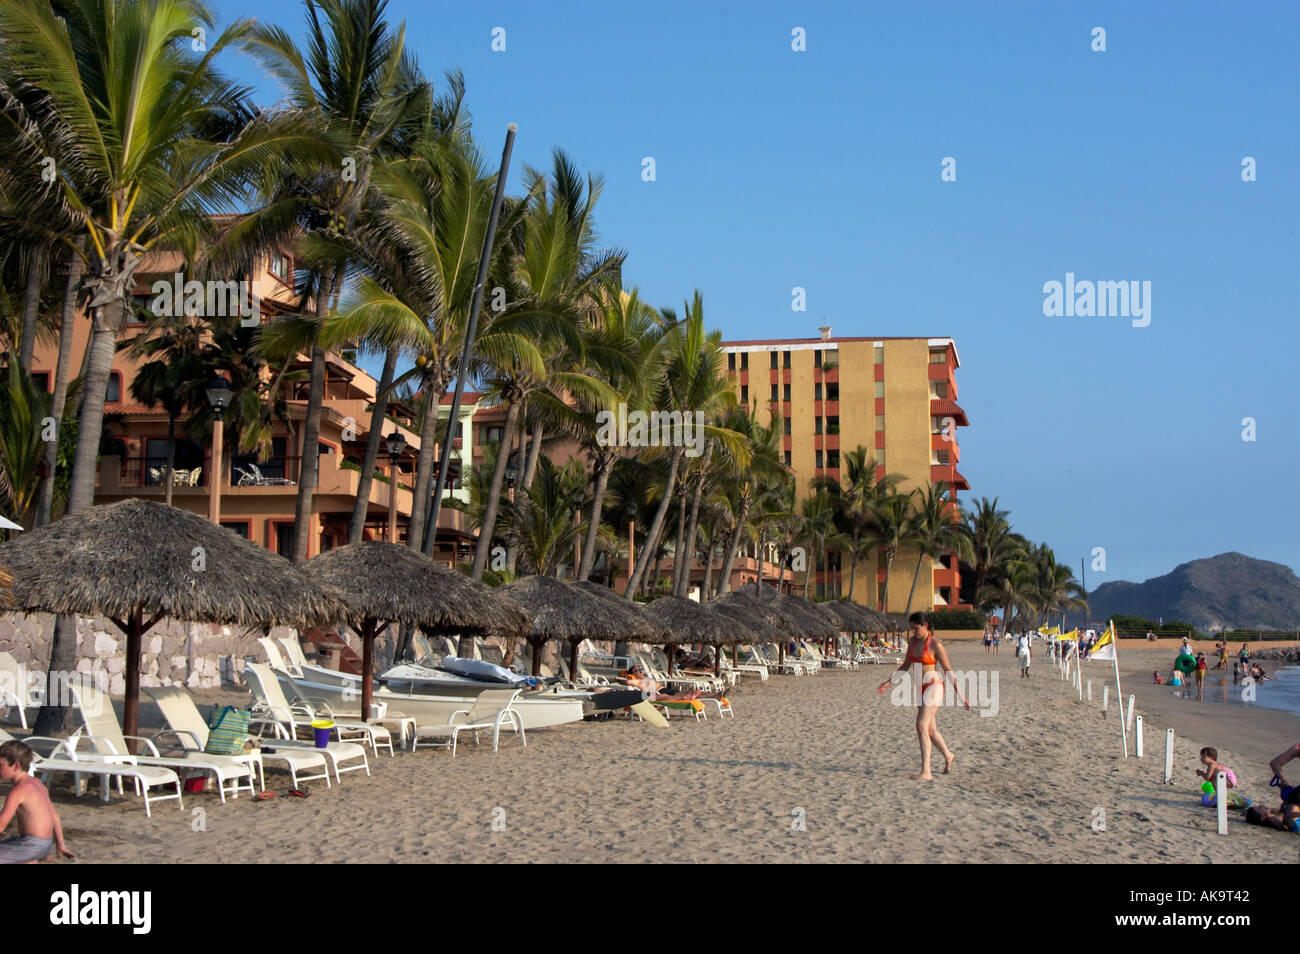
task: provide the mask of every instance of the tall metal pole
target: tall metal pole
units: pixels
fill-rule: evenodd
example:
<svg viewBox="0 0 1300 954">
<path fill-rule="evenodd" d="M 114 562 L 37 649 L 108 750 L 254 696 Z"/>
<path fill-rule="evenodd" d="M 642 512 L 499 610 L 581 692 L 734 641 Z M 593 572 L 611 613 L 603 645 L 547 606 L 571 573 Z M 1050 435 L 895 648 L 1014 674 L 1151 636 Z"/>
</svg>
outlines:
<svg viewBox="0 0 1300 954">
<path fill-rule="evenodd" d="M 1081 559 L 1081 586 L 1083 590 L 1085 602 L 1088 595 L 1086 584 L 1086 557 Z M 1086 621 L 1087 610 L 1082 611 L 1083 619 L 1083 624 L 1080 629 L 1086 628 Z M 1064 622 L 1063 624 L 1063 632 L 1064 630 Z"/>
<path fill-rule="evenodd" d="M 446 485 L 453 439 L 459 416 L 464 386 L 471 358 L 497 223 L 502 205 L 510 158 L 517 127 L 516 123 L 509 123 L 496 185 L 496 189 L 478 269 L 475 288 L 451 406 L 446 436 L 444 440 L 431 503 L 427 510 L 426 522 L 422 544 L 422 553 L 431 555 L 441 502 Z"/>
</svg>

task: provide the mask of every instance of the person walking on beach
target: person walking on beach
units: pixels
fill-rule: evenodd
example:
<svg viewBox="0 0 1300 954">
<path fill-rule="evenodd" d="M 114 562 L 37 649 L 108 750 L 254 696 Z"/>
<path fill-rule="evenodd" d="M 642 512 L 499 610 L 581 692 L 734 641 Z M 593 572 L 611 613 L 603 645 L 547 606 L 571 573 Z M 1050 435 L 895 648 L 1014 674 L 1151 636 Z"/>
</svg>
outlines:
<svg viewBox="0 0 1300 954">
<path fill-rule="evenodd" d="M 990 654 L 992 642 L 992 637 L 989 631 L 985 630 L 983 637 L 983 643 L 986 654 Z"/>
<path fill-rule="evenodd" d="M 1020 671 L 1021 678 L 1029 678 L 1030 673 L 1031 653 L 1031 638 L 1026 634 L 1022 633 L 1017 644 L 1017 655 L 1019 659 Z"/>
<path fill-rule="evenodd" d="M 998 654 L 998 650 L 1000 645 L 1000 636 L 999 632 L 995 630 L 993 636 L 993 648 L 994 654 Z"/>
<path fill-rule="evenodd" d="M 921 772 L 912 777 L 917 780 L 932 781 L 931 766 L 932 747 L 937 746 L 945 761 L 944 775 L 950 773 L 956 756 L 947 746 L 937 727 L 937 713 L 943 702 L 944 682 L 936 667 L 941 665 L 945 674 L 952 674 L 953 670 L 941 641 L 933 635 L 926 613 L 916 612 L 908 620 L 912 632 L 904 659 L 894 674 L 910 669 L 914 686 L 920 686 L 916 724 L 922 759 Z M 878 693 L 883 694 L 893 680 L 893 675 L 878 686 Z M 954 682 L 954 691 L 969 711 L 970 705 Z"/>
<path fill-rule="evenodd" d="M 1250 654 L 1247 644 L 1243 642 L 1242 646 L 1239 652 L 1239 658 L 1243 670 L 1247 669 L 1249 664 Z"/>
<path fill-rule="evenodd" d="M 1203 689 L 1206 672 L 1208 668 L 1204 653 L 1202 652 L 1197 654 L 1195 673 L 1195 678 L 1197 689 L 1196 701 L 1203 701 Z"/>
</svg>

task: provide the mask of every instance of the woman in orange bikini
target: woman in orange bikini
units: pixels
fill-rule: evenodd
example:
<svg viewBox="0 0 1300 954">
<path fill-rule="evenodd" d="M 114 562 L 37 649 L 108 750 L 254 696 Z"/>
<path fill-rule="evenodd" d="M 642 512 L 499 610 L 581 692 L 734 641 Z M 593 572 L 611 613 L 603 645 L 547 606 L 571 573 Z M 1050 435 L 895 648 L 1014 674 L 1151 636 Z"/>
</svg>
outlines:
<svg viewBox="0 0 1300 954">
<path fill-rule="evenodd" d="M 930 767 L 932 747 L 937 746 L 945 761 L 945 775 L 951 771 L 955 756 L 947 746 L 937 728 L 937 713 L 943 701 L 944 682 L 936 666 L 941 665 L 946 674 L 953 671 L 941 642 L 934 637 L 925 614 L 920 612 L 910 615 L 909 622 L 912 632 L 904 659 L 897 672 L 920 666 L 921 691 L 916 724 L 922 759 L 922 771 L 913 777 L 918 780 L 933 780 Z M 878 693 L 883 694 L 893 680 L 892 676 L 878 687 Z M 968 710 L 969 702 L 962 697 L 959 689 L 954 684 L 954 690 Z"/>
</svg>

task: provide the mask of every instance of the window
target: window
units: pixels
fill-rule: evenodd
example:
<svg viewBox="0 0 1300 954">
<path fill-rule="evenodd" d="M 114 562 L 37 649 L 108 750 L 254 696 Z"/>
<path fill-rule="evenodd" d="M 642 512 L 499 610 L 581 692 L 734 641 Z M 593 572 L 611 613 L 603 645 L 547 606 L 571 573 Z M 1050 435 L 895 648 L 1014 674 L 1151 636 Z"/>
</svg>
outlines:
<svg viewBox="0 0 1300 954">
<path fill-rule="evenodd" d="M 789 417 L 784 417 L 784 435 L 790 436 L 792 432 L 792 419 Z"/>
<path fill-rule="evenodd" d="M 262 478 L 282 480 L 289 476 L 286 472 L 287 466 L 287 437 L 272 437 L 271 446 L 271 455 L 264 461 L 259 462 L 257 456 L 243 455 L 232 457 L 229 479 L 232 486 L 256 484 L 256 472 L 260 472 Z M 253 466 L 258 470 L 254 473 Z"/>
<path fill-rule="evenodd" d="M 783 369 L 791 369 L 791 353 L 789 350 L 782 352 Z"/>
<path fill-rule="evenodd" d="M 318 442 L 318 456 L 326 456 L 333 455 L 335 451 L 333 446 L 324 442 Z"/>
<path fill-rule="evenodd" d="M 819 450 L 815 450 L 815 468 L 822 469 L 824 465 L 824 459 L 823 451 Z"/>
<path fill-rule="evenodd" d="M 814 396 L 815 400 L 819 401 L 823 399 L 822 385 L 819 381 L 814 385 L 815 391 Z"/>
<path fill-rule="evenodd" d="M 827 453 L 827 468 L 837 469 L 840 467 L 839 450 L 829 450 Z"/>
<path fill-rule="evenodd" d="M 873 362 L 876 364 L 883 364 L 884 350 L 883 343 L 877 343 L 873 345 Z"/>
<path fill-rule="evenodd" d="M 786 450 L 788 451 L 784 451 L 784 465 L 788 467 L 792 465 L 791 451 Z"/>
<path fill-rule="evenodd" d="M 497 425 L 483 427 L 483 443 L 488 445 L 499 444 L 503 437 L 503 426 Z"/>
<path fill-rule="evenodd" d="M 883 381 L 874 381 L 875 389 L 875 398 L 885 398 L 885 386 Z"/>
<path fill-rule="evenodd" d="M 146 438 L 144 442 L 145 463 L 144 468 L 144 482 L 146 486 L 162 486 L 164 482 L 164 474 L 167 462 L 167 440 L 163 438 Z M 190 471 L 205 466 L 205 449 L 197 443 L 184 437 L 177 437 L 174 441 L 174 456 L 173 467 L 175 471 Z"/>
<path fill-rule="evenodd" d="M 875 431 L 885 431 L 885 417 L 883 414 L 875 415 Z"/>
<path fill-rule="evenodd" d="M 828 417 L 826 423 L 826 434 L 837 435 L 841 432 L 840 431 L 839 417 Z"/>
<path fill-rule="evenodd" d="M 150 293 L 145 294 L 133 294 L 132 299 L 132 304 L 126 318 L 126 324 L 131 325 L 144 325 L 153 315 L 153 304 L 156 297 Z"/>
<path fill-rule="evenodd" d="M 838 350 L 829 350 L 825 352 L 823 363 L 823 368 L 835 368 L 839 366 L 838 354 Z"/>
<path fill-rule="evenodd" d="M 774 403 L 778 401 L 778 384 L 772 384 L 770 390 L 770 401 Z"/>
<path fill-rule="evenodd" d="M 322 533 L 320 539 L 320 548 L 319 552 L 324 553 L 335 548 L 335 538 L 333 533 Z"/>
<path fill-rule="evenodd" d="M 274 529 L 276 544 L 276 552 L 282 556 L 291 557 L 293 553 L 294 543 L 294 526 L 292 522 L 274 524 Z"/>
<path fill-rule="evenodd" d="M 121 401 L 122 381 L 120 374 L 116 372 L 112 372 L 109 377 L 105 399 L 106 403 L 116 403 Z"/>
<path fill-rule="evenodd" d="M 819 435 L 823 434 L 823 418 L 818 415 L 815 419 L 815 427 L 814 434 Z"/>
<path fill-rule="evenodd" d="M 778 369 L 778 354 L 776 351 L 772 351 L 770 357 L 770 365 L 771 369 Z"/>
<path fill-rule="evenodd" d="M 826 393 L 828 401 L 839 401 L 838 384 L 833 382 L 827 384 Z"/>
<path fill-rule="evenodd" d="M 249 521 L 222 521 L 220 525 L 222 527 L 231 530 L 239 536 L 245 539 L 249 539 Z"/>
<path fill-rule="evenodd" d="M 748 352 L 741 352 L 741 370 L 748 370 L 749 364 L 749 356 Z"/>
<path fill-rule="evenodd" d="M 746 385 L 742 385 L 740 391 L 740 400 L 742 405 L 748 406 L 749 401 L 748 386 Z"/>
<path fill-rule="evenodd" d="M 734 352 L 728 352 L 728 370 L 734 372 L 736 369 L 736 357 Z"/>
<path fill-rule="evenodd" d="M 948 450 L 936 450 L 932 452 L 932 465 L 945 466 L 950 463 L 949 454 Z"/>
<path fill-rule="evenodd" d="M 876 448 L 876 463 L 878 468 L 883 469 L 886 465 L 886 456 L 885 447 Z"/>
<path fill-rule="evenodd" d="M 31 377 L 33 386 L 40 392 L 49 392 L 49 372 L 32 372 Z"/>
<path fill-rule="evenodd" d="M 932 399 L 947 399 L 948 395 L 947 381 L 930 381 L 930 395 Z"/>
<path fill-rule="evenodd" d="M 783 399 L 786 403 L 791 401 L 791 385 L 787 383 L 784 385 L 783 392 Z"/>
<path fill-rule="evenodd" d="M 271 253 L 269 267 L 271 274 L 286 284 L 292 284 L 292 262 L 289 256 L 277 250 Z"/>
<path fill-rule="evenodd" d="M 931 350 L 929 354 L 929 364 L 945 364 L 947 357 L 946 349 L 939 350 Z"/>
</svg>

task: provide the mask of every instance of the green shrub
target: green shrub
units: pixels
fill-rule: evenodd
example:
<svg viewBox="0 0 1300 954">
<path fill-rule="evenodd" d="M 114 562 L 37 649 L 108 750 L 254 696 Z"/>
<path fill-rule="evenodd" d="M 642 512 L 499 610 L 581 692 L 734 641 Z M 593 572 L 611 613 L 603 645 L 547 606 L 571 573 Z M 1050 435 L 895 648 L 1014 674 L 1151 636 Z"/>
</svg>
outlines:
<svg viewBox="0 0 1300 954">
<path fill-rule="evenodd" d="M 939 609 L 929 615 L 933 630 L 983 630 L 985 626 L 985 620 L 982 614 L 973 610 Z"/>
</svg>

